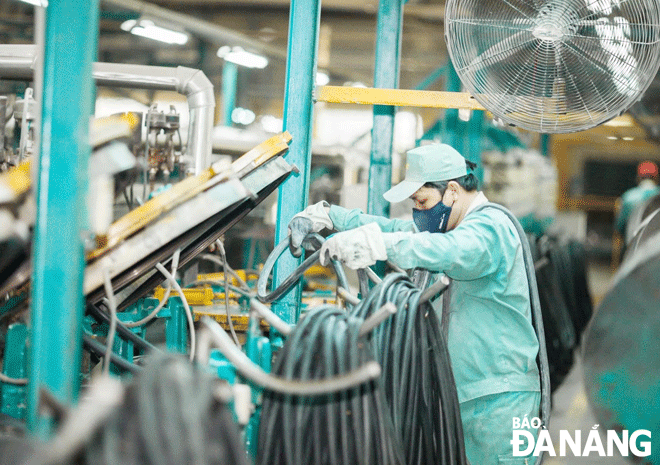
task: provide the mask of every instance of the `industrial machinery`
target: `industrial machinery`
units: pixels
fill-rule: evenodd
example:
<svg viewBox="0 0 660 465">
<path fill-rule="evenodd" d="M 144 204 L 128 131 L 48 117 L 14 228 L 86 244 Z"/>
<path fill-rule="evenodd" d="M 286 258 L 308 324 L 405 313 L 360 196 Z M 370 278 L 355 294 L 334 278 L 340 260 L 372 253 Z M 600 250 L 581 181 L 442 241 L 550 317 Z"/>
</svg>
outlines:
<svg viewBox="0 0 660 465">
<path fill-rule="evenodd" d="M 257 145 L 228 165 L 210 160 L 215 97 L 212 84 L 200 70 L 90 62 L 90 78 L 100 86 L 176 91 L 186 96 L 191 121 L 185 144 L 180 134 L 182 119 L 175 109 L 161 110 L 155 105 L 137 119 L 127 113 L 93 127 L 90 210 L 95 213 L 84 236 L 84 264 L 73 301 L 84 300 L 84 310 L 55 322 L 81 331 L 84 350 L 82 363 L 67 367 L 86 389 L 77 406 L 65 405 L 47 388 L 27 379 L 60 353 L 28 361 L 27 350 L 45 339 L 43 328 L 28 327 L 27 310 L 44 302 L 32 296 L 49 264 L 36 246 L 47 242 L 27 209 L 35 194 L 30 171 L 36 150 L 29 92 L 13 105 L 14 140 L 1 143 L 4 174 L 0 178 L 0 321 L 5 328 L 0 409 L 6 418 L 28 419 L 49 441 L 35 444 L 27 435 L 0 458 L 17 464 L 29 454 L 35 463 L 246 463 L 412 463 L 467 463 L 457 396 L 441 323 L 428 301 L 448 288 L 443 276 L 430 286 L 429 272 L 393 270 L 380 278 L 371 268 L 359 271 L 359 297 L 351 292 L 340 263 L 333 263 L 335 281 L 321 292 L 324 305 L 290 305 L 298 285 L 318 258 L 322 238 L 313 234 L 306 238 L 307 257 L 297 266 L 280 223 L 277 234 L 283 237 L 260 270 L 233 270 L 228 263 L 223 236 L 280 185 L 280 221 L 305 202 L 310 165 L 312 86 L 316 63 L 314 41 L 292 39 L 288 65 L 294 67 L 304 60 L 310 67 L 304 72 L 288 70 L 287 94 L 298 94 L 285 105 L 292 134 L 283 132 Z M 656 5 L 639 17 L 633 3 L 582 5 L 569 15 L 559 2 L 547 2 L 543 8 L 479 9 L 466 0 L 447 3 L 447 38 L 458 73 L 475 97 L 401 92 L 381 89 L 318 89 L 318 101 L 348 101 L 341 95 L 379 106 L 377 137 L 392 131 L 382 125 L 395 105 L 410 103 L 451 108 L 487 109 L 508 123 L 546 132 L 573 131 L 601 123 L 625 110 L 642 93 L 658 66 Z M 590 310 L 572 320 L 565 310 L 535 315 L 538 329 L 547 318 L 561 357 L 573 349 Z M 32 46 L 10 46 L 0 57 L 0 77 L 30 81 L 35 78 L 35 62 L 42 50 Z M 532 242 L 537 247 L 536 263 L 526 263 L 534 303 L 534 271 L 554 283 L 567 261 L 546 244 Z M 133 189 L 125 196 L 127 213 L 115 216 L 117 174 L 136 169 L 134 155 L 142 158 L 142 194 L 134 207 Z M 542 418 L 547 419 L 550 395 L 542 349 L 543 395 Z M 306 14 L 314 21 L 309 9 L 292 13 L 291 34 L 315 30 L 295 22 Z M 126 140 L 145 129 L 140 154 L 126 150 Z M 562 62 L 568 50 L 582 52 L 590 69 L 580 70 L 578 61 Z M 528 71 L 515 89 L 508 88 L 511 67 Z M 589 34 L 591 46 L 574 49 L 568 38 Z M 504 36 L 490 37 L 491 27 L 475 31 L 473 27 L 503 23 Z M 79 350 L 79 339 L 65 340 L 67 353 Z M 9 101 L 0 100 L 0 124 L 8 114 Z M 389 176 L 384 155 L 372 166 Z M 582 281 L 561 291 L 569 301 Z M 197 273 L 202 261 L 212 263 L 212 273 Z M 597 76 L 586 84 L 575 79 L 581 73 Z M 600 99 L 587 100 L 584 85 Z M 127 382 L 113 384 L 110 374 Z M 54 8 L 74 2 L 52 2 Z M 76 403 L 77 391 L 66 400 Z M 42 414 L 48 421 L 34 422 Z"/>
</svg>

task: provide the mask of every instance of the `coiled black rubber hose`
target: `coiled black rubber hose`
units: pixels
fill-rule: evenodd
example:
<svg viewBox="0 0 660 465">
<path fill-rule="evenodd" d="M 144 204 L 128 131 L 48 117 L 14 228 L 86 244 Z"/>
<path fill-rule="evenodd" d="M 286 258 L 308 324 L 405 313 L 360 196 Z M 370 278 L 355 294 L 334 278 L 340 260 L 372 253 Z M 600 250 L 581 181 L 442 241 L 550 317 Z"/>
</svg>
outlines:
<svg viewBox="0 0 660 465">
<path fill-rule="evenodd" d="M 387 302 L 393 302 L 397 308 L 397 313 L 374 330 L 370 337 L 375 358 L 382 366 L 381 384 L 390 410 L 395 432 L 399 438 L 404 450 L 405 464 L 468 464 L 465 453 L 461 418 L 451 363 L 438 317 L 430 304 L 418 302 L 422 291 L 413 284 L 406 274 L 391 273 L 372 289 L 368 296 L 351 313 L 361 319 L 366 318 Z"/>
<path fill-rule="evenodd" d="M 104 424 L 85 448 L 82 460 L 74 462 L 92 465 L 169 465 L 191 464 L 200 465 L 247 465 L 246 453 L 242 445 L 237 427 L 227 406 L 214 397 L 214 381 L 211 376 L 194 367 L 184 357 L 160 352 L 147 359 L 143 370 L 127 390 L 123 404 Z"/>
<path fill-rule="evenodd" d="M 373 382 L 331 395 L 308 397 L 283 395 L 265 391 L 259 433 L 259 447 L 256 463 L 260 465 L 300 465 L 304 464 L 353 465 L 357 464 L 396 465 L 404 463 L 400 442 L 393 431 L 388 408 L 378 383 Z M 278 354 L 273 370 L 274 374 L 288 379 L 305 380 L 321 379 L 346 373 L 374 358 L 367 339 L 357 336 L 362 320 L 352 317 L 336 307 L 322 306 L 311 310 L 297 325 Z"/>
</svg>

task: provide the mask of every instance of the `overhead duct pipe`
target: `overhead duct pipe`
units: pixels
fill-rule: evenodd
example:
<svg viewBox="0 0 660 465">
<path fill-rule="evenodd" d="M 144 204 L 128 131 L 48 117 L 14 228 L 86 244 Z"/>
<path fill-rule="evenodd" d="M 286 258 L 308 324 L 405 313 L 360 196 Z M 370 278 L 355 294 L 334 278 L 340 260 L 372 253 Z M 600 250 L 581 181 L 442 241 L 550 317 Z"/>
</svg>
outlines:
<svg viewBox="0 0 660 465">
<path fill-rule="evenodd" d="M 145 89 L 175 91 L 187 97 L 190 114 L 190 125 L 188 143 L 188 154 L 194 158 L 195 175 L 210 165 L 211 145 L 211 135 L 213 124 L 215 101 L 212 84 L 202 71 L 185 67 L 174 68 L 126 64 L 94 63 L 92 75 L 97 85 L 111 87 L 121 87 Z M 0 79 L 32 79 L 36 54 L 35 45 L 5 45 L 0 47 Z"/>
</svg>

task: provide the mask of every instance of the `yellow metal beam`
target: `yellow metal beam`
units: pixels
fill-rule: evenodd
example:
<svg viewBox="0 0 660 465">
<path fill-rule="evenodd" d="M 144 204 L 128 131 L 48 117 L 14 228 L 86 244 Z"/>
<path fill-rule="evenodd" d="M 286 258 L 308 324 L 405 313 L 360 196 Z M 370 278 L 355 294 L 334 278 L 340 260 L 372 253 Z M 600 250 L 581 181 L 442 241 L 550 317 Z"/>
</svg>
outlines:
<svg viewBox="0 0 660 465">
<path fill-rule="evenodd" d="M 346 103 L 370 105 L 382 105 L 455 109 L 486 110 L 483 106 L 468 93 L 454 92 L 430 91 L 395 89 L 368 88 L 341 86 L 317 86 L 316 91 L 316 101 L 332 103 Z"/>
</svg>

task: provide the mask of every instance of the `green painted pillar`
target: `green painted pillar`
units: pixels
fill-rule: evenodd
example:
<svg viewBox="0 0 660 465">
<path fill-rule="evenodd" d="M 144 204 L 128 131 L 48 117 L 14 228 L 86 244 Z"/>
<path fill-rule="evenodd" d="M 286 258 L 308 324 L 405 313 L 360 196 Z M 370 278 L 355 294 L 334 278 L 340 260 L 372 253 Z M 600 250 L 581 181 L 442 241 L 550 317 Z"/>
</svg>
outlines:
<svg viewBox="0 0 660 465">
<path fill-rule="evenodd" d="M 395 106 L 374 105 L 371 154 L 368 188 L 368 202 L 367 209 L 368 213 L 381 216 L 389 216 L 389 203 L 381 196 L 391 187 L 392 171 L 392 158 L 395 114 L 396 110 Z M 401 40 L 403 23 L 403 0 L 381 0 L 379 4 L 376 51 L 374 78 L 374 88 L 398 88 L 399 84 Z"/>
<path fill-rule="evenodd" d="M 237 90 L 238 74 L 238 66 L 234 63 L 225 60 L 223 64 L 222 91 L 223 114 L 224 126 L 232 126 L 232 113 L 235 107 Z"/>
<path fill-rule="evenodd" d="M 547 157 L 550 155 L 550 146 L 551 138 L 550 134 L 545 133 L 540 135 L 540 150 L 541 154 Z"/>
<path fill-rule="evenodd" d="M 280 187 L 278 193 L 277 222 L 275 234 L 275 245 L 287 238 L 288 223 L 296 213 L 305 208 L 308 200 L 311 159 L 313 105 L 312 97 L 314 88 L 317 65 L 318 41 L 320 22 L 320 0 L 291 0 L 284 109 L 284 127 L 293 137 L 289 151 L 285 156 L 288 163 L 297 165 L 299 172 L 291 175 Z M 300 313 L 301 287 L 297 286 L 273 305 L 273 311 L 286 322 L 291 324 L 296 322 Z M 302 260 L 285 253 L 279 260 L 274 269 L 274 286 L 281 284 L 295 269 Z M 272 340 L 277 347 L 282 339 L 272 330 Z"/>
<path fill-rule="evenodd" d="M 46 9 L 45 45 L 43 55 L 43 89 L 42 102 L 41 149 L 38 166 L 36 225 L 33 246 L 32 300 L 31 315 L 31 348 L 29 360 L 28 409 L 28 427 L 44 436 L 48 436 L 50 423 L 38 413 L 40 389 L 47 389 L 63 404 L 75 403 L 78 396 L 82 338 L 83 297 L 82 290 L 84 263 L 82 233 L 84 222 L 90 148 L 89 141 L 89 122 L 93 101 L 92 62 L 96 59 L 99 14 L 98 0 L 92 0 L 82 3 L 78 0 L 53 0 Z"/>
<path fill-rule="evenodd" d="M 481 158 L 484 121 L 484 110 L 473 110 L 471 113 L 471 117 L 468 123 L 468 128 L 467 147 L 463 146 L 465 150 L 464 155 L 466 159 L 477 164 L 477 167 L 474 173 L 478 179 L 481 187 L 483 184 L 483 166 Z"/>
<path fill-rule="evenodd" d="M 464 154 L 462 126 L 458 116 L 458 109 L 447 109 L 445 112 L 445 117 L 444 132 L 442 142 L 447 144 L 456 149 L 459 153 Z M 446 68 L 447 73 L 446 80 L 446 91 L 451 92 L 461 92 L 461 82 L 459 77 L 455 70 L 453 64 L 449 61 Z"/>
</svg>

